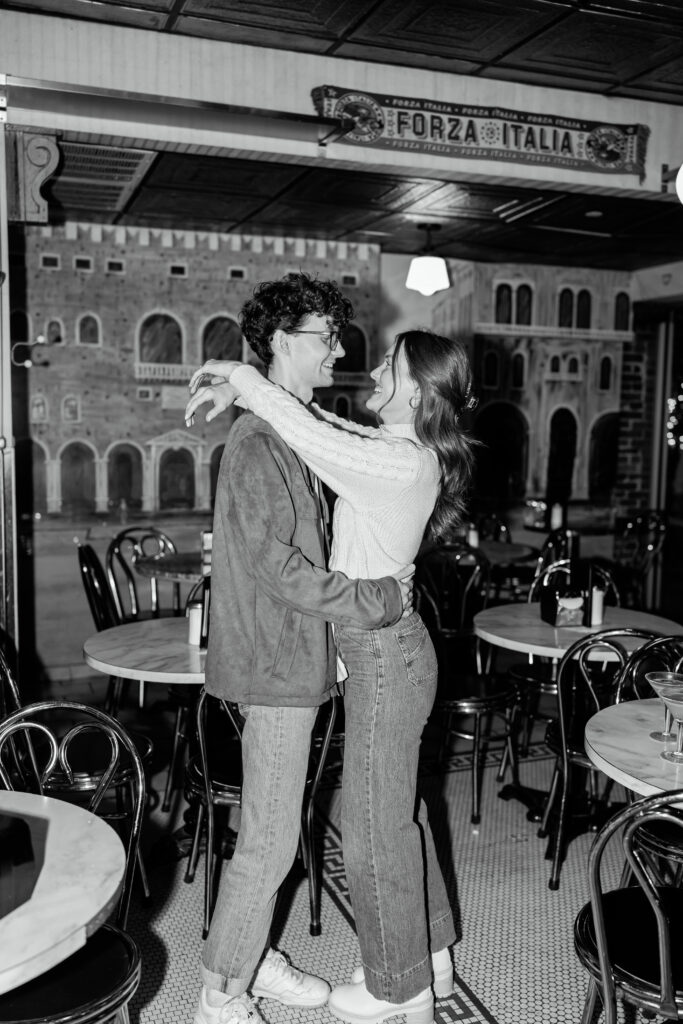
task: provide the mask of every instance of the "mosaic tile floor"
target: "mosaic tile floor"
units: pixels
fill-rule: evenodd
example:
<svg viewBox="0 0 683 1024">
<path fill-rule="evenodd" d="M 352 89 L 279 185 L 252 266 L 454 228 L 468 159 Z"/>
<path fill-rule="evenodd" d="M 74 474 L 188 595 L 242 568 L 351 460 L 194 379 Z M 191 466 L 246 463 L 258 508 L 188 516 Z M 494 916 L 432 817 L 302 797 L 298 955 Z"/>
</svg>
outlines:
<svg viewBox="0 0 683 1024">
<path fill-rule="evenodd" d="M 537 837 L 537 825 L 526 820 L 526 808 L 516 800 L 498 800 L 494 762 L 485 771 L 481 825 L 470 825 L 469 758 L 464 754 L 452 758 L 445 772 L 435 774 L 427 762 L 421 779 L 461 935 L 454 949 L 457 987 L 453 996 L 436 1004 L 436 1024 L 576 1024 L 580 1019 L 587 980 L 573 952 L 572 931 L 575 915 L 587 898 L 585 866 L 591 836 L 583 834 L 570 844 L 558 892 L 548 890 L 549 863 L 545 859 L 546 843 Z M 191 1021 L 198 991 L 197 968 L 201 951 L 203 877 L 201 864 L 193 884 L 183 883 L 185 860 L 154 865 L 152 904 L 134 903 L 130 926 L 143 951 L 142 984 L 131 1006 L 131 1024 L 186 1024 Z M 306 878 L 295 868 L 276 922 L 274 944 L 286 951 L 297 966 L 319 974 L 334 984 L 346 981 L 359 959 L 344 876 L 339 829 L 339 788 L 331 787 L 320 794 L 324 860 L 321 937 L 310 937 Z M 294 1010 L 263 999 L 259 1009 L 268 1024 L 329 1024 L 334 1020 L 326 1009 Z M 541 746 L 520 767 L 524 784 L 546 790 L 552 765 Z M 614 882 L 618 877 L 619 865 L 615 854 L 609 866 Z"/>
</svg>

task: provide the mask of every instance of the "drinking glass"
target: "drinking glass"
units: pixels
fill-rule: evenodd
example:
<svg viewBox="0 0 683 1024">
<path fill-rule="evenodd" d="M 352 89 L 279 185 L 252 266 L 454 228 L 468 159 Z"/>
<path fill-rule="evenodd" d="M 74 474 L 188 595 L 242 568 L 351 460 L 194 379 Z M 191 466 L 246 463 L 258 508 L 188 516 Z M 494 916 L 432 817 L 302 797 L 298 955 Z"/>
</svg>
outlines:
<svg viewBox="0 0 683 1024">
<path fill-rule="evenodd" d="M 646 677 L 647 681 L 664 702 L 677 724 L 676 748 L 663 751 L 660 755 L 662 759 L 675 764 L 683 764 L 683 673 L 647 673 Z"/>
<path fill-rule="evenodd" d="M 675 738 L 675 734 L 672 730 L 673 717 L 668 707 L 665 704 L 664 713 L 664 726 L 662 731 L 654 731 L 649 734 L 650 738 L 659 741 L 667 741 Z M 679 673 L 661 672 L 650 672 L 645 674 L 645 679 L 649 684 L 659 695 L 659 691 L 656 690 L 656 682 L 663 683 L 670 682 L 676 678 L 683 678 Z"/>
</svg>

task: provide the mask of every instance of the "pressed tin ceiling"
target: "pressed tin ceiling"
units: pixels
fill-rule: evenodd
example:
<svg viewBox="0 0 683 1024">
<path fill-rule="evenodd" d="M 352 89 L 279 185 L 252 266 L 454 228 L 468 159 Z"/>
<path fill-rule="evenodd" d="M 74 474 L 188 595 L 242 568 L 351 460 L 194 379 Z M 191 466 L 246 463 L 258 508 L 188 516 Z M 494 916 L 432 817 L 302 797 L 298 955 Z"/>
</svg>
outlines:
<svg viewBox="0 0 683 1024">
<path fill-rule="evenodd" d="M 634 269 L 680 259 L 683 247 L 683 207 L 670 197 L 628 198 L 425 177 L 192 153 L 143 151 L 138 144 L 120 150 L 107 176 L 107 137 L 105 125 L 101 138 L 64 136 L 61 167 L 50 188 L 52 218 L 114 223 L 377 242 L 386 252 L 415 253 L 425 240 L 417 225 L 426 221 L 440 224 L 433 246 L 440 255 L 473 260 L 546 263 Z M 80 0 L 5 0 L 2 7 L 252 45 L 532 84 L 683 106 L 683 3 L 679 0 L 453 0 L 437 3 L 418 0 Z"/>
</svg>

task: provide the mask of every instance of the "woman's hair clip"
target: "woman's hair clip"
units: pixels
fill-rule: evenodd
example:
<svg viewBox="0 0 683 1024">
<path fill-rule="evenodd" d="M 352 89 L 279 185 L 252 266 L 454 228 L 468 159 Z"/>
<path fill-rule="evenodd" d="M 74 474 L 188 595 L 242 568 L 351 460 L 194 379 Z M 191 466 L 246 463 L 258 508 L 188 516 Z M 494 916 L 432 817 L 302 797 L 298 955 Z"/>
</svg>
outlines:
<svg viewBox="0 0 683 1024">
<path fill-rule="evenodd" d="M 476 396 L 472 395 L 472 385 L 470 381 L 468 384 L 463 403 L 463 411 L 472 411 L 478 406 L 479 400 Z"/>
</svg>

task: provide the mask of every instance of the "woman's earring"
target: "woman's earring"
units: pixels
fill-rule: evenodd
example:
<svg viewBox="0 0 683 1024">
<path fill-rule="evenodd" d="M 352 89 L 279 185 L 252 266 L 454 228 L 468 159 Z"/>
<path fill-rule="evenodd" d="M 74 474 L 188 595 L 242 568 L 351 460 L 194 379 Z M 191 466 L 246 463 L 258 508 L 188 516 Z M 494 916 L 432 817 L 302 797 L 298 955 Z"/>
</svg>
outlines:
<svg viewBox="0 0 683 1024">
<path fill-rule="evenodd" d="M 413 395 L 409 400 L 409 406 L 413 409 L 417 409 L 420 400 L 418 395 Z"/>
</svg>

